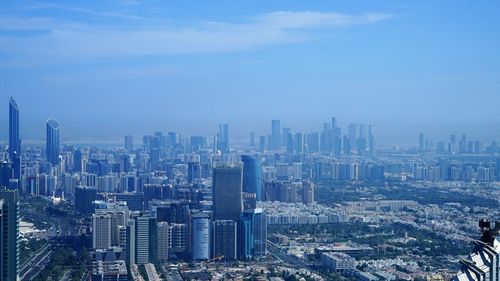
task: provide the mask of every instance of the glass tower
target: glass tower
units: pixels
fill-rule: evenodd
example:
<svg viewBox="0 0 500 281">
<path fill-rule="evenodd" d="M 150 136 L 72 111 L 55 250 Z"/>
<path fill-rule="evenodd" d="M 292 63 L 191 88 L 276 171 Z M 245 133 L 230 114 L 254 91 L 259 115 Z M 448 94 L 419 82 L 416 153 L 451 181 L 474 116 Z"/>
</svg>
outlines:
<svg viewBox="0 0 500 281">
<path fill-rule="evenodd" d="M 46 145 L 46 153 L 47 161 L 56 166 L 59 162 L 59 130 L 60 126 L 58 122 L 54 119 L 53 120 L 52 118 L 47 120 L 47 124 Z"/>
<path fill-rule="evenodd" d="M 21 155 L 21 151 L 20 146 L 21 144 L 19 132 L 19 109 L 17 104 L 15 100 L 10 96 L 9 105 L 9 156 L 12 162 L 13 161 L 15 154 Z"/>
<path fill-rule="evenodd" d="M 243 169 L 240 167 L 215 167 L 213 173 L 213 196 L 214 218 L 217 220 L 231 220 L 237 222 L 239 221 L 241 213 L 243 209 L 242 196 L 242 179 Z"/>
<path fill-rule="evenodd" d="M 243 169 L 243 192 L 255 193 L 257 202 L 262 200 L 261 196 L 262 190 L 261 176 L 262 172 L 261 163 L 260 159 L 247 155 L 242 155 Z"/>
<path fill-rule="evenodd" d="M 12 190 L 2 189 L 0 192 L 0 224 L 1 228 L 0 243 L 2 250 L 0 254 L 0 280 L 11 281 L 17 281 L 19 272 L 19 223 L 20 217 L 19 213 L 18 194 L 17 190 Z"/>
</svg>

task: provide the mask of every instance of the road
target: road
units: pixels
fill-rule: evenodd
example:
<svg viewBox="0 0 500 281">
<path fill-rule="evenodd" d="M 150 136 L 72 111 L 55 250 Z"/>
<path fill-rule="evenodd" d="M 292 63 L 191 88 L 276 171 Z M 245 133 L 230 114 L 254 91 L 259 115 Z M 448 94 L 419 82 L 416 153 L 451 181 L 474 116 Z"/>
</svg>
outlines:
<svg viewBox="0 0 500 281">
<path fill-rule="evenodd" d="M 59 228 L 56 235 L 56 236 L 49 239 L 48 243 L 41 248 L 22 265 L 19 272 L 19 276 L 20 280 L 25 281 L 30 281 L 34 279 L 47 265 L 50 262 L 53 252 L 54 254 L 55 242 L 61 234 Z"/>
<path fill-rule="evenodd" d="M 47 265 L 50 261 L 53 254 L 54 253 L 52 244 L 50 245 L 47 251 L 35 256 L 35 258 L 29 263 L 27 269 L 26 267 L 24 271 L 19 271 L 23 274 L 20 274 L 20 280 L 26 281 L 30 281 L 34 279 Z"/>
</svg>

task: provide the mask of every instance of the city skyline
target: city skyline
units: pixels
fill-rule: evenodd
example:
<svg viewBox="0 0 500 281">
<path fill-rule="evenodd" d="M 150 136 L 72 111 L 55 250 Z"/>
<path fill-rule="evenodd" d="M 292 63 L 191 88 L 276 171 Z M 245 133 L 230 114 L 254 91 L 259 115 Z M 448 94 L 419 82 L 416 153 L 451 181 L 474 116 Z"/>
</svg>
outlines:
<svg viewBox="0 0 500 281">
<path fill-rule="evenodd" d="M 378 134 L 378 126 L 373 124 L 349 123 L 342 124 L 336 117 L 331 117 L 335 127 L 345 136 L 350 138 L 351 130 L 352 126 L 361 127 L 354 130 L 363 129 L 368 129 L 371 136 L 374 129 L 377 140 L 377 144 L 379 147 L 396 147 L 409 148 L 417 145 L 420 150 L 421 144 L 421 136 L 425 131 L 426 141 L 435 142 L 446 141 L 450 136 L 465 135 L 471 137 L 476 141 L 488 143 L 491 141 L 497 141 L 498 137 L 493 134 L 481 135 L 483 134 L 475 135 L 483 129 L 476 127 L 473 134 L 467 133 L 462 130 L 454 131 L 450 128 L 449 134 L 427 129 L 418 130 L 418 140 L 415 144 L 415 135 L 401 136 L 388 136 Z M 185 136 L 197 137 L 202 136 L 209 139 L 214 136 L 218 138 L 211 141 L 217 141 L 217 146 L 222 150 L 226 150 L 230 148 L 226 143 L 230 141 L 231 145 L 237 148 L 251 144 L 251 137 L 256 144 L 256 131 L 242 131 L 239 127 L 234 128 L 227 123 L 218 123 L 218 133 L 212 130 L 206 135 L 199 132 L 187 133 L 176 131 L 176 133 L 180 133 Z M 70 135 L 75 128 L 65 128 L 71 132 L 65 136 L 64 132 L 60 142 L 64 145 L 91 146 L 121 146 L 127 138 L 137 141 L 141 139 L 141 134 L 135 136 L 128 133 L 121 136 L 116 136 L 100 137 L 93 135 Z M 9 123 L 9 132 L 13 131 L 12 135 L 15 140 L 17 138 L 20 144 L 22 140 L 28 145 L 40 145 L 46 142 L 49 132 L 49 123 L 53 124 L 57 123 L 57 140 L 59 143 L 59 123 L 53 118 L 48 118 L 45 125 L 47 128 L 44 138 L 32 139 L 27 140 L 22 138 L 22 131 L 23 125 L 19 120 L 19 113 L 20 111 L 15 98 L 10 95 L 9 100 Z M 280 138 L 281 130 L 286 130 L 304 134 L 322 131 L 326 123 L 317 122 L 315 128 L 302 130 L 290 126 L 290 122 L 285 122 L 283 127 L 280 119 L 272 119 L 266 128 L 258 131 L 261 136 L 269 137 L 269 146 L 276 149 L 276 137 Z M 156 130 L 143 132 L 142 137 L 153 132 L 162 132 L 162 130 L 154 129 Z M 172 132 L 172 129 L 167 129 L 163 132 Z M 9 143 L 13 141 L 9 135 Z M 127 131 L 134 131 L 132 128 Z"/>
</svg>

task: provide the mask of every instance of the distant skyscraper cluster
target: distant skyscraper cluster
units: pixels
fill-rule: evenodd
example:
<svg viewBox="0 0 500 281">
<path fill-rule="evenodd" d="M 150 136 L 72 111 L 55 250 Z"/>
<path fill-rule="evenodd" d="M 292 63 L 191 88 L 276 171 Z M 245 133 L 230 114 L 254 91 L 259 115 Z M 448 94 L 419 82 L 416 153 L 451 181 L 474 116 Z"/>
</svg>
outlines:
<svg viewBox="0 0 500 281">
<path fill-rule="evenodd" d="M 418 148 L 418 152 L 423 153 L 427 153 L 448 154 L 452 155 L 457 154 L 493 154 L 500 153 L 500 143 L 496 141 L 492 141 L 489 145 L 486 145 L 480 140 L 469 139 L 466 134 L 462 134 L 459 139 L 455 134 L 451 134 L 448 141 L 434 141 L 425 137 L 424 133 L 420 133 L 419 136 Z"/>
<path fill-rule="evenodd" d="M 287 127 L 281 128 L 281 120 L 271 120 L 271 134 L 267 136 L 261 136 L 259 139 L 259 147 L 260 151 L 285 149 L 289 153 L 328 153 L 336 156 L 345 155 L 351 155 L 374 156 L 375 152 L 375 136 L 373 130 L 373 126 L 361 124 L 350 124 L 348 127 L 348 135 L 341 136 L 341 128 L 337 126 L 336 118 L 332 118 L 330 122 L 324 123 L 322 131 L 306 133 L 300 132 L 293 133 L 291 129 Z"/>
</svg>

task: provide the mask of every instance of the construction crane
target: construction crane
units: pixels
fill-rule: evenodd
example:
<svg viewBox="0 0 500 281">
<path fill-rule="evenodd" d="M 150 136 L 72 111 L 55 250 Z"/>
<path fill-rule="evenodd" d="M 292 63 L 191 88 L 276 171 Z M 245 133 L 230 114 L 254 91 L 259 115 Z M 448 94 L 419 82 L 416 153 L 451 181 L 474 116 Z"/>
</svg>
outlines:
<svg viewBox="0 0 500 281">
<path fill-rule="evenodd" d="M 220 255 L 222 256 L 219 256 L 209 260 L 207 260 L 207 263 L 211 263 L 216 261 L 220 261 L 224 259 L 224 255 Z"/>
</svg>

